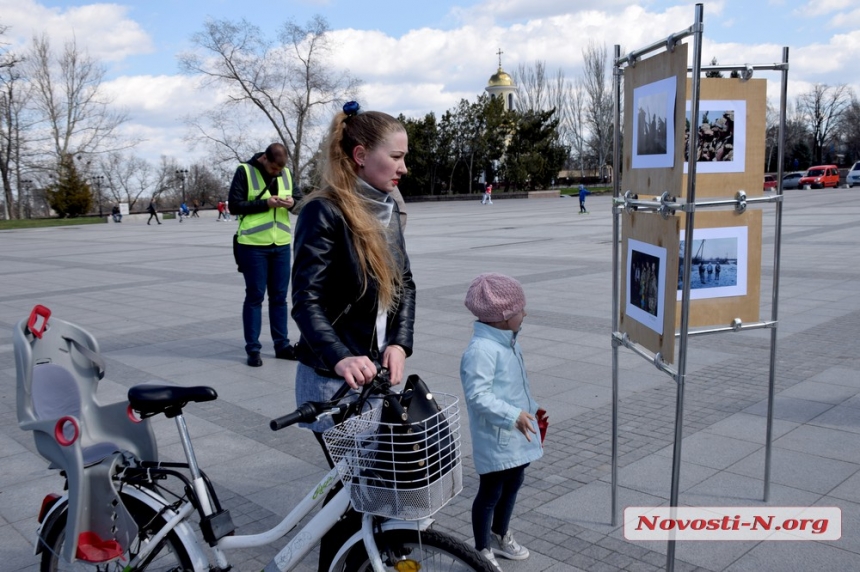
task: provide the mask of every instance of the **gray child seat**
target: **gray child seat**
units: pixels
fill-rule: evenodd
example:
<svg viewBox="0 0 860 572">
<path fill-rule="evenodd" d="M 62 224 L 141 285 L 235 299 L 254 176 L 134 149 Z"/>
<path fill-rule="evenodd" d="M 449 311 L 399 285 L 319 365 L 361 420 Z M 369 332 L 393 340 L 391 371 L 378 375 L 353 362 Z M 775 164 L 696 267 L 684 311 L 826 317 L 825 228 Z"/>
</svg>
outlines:
<svg viewBox="0 0 860 572">
<path fill-rule="evenodd" d="M 33 432 L 37 451 L 50 462 L 50 468 L 64 470 L 67 478 L 69 498 L 65 545 L 61 557 L 70 563 L 77 559 L 95 562 L 113 559 L 125 552 L 137 534 L 137 525 L 122 503 L 112 478 L 121 469 L 123 456 L 129 453 L 141 459 L 157 461 L 157 447 L 149 420 L 136 421 L 129 418 L 128 401 L 101 404 L 96 397 L 98 382 L 104 375 L 104 362 L 99 354 L 98 343 L 92 335 L 76 325 L 51 317 L 49 309 L 37 305 L 28 319 L 21 320 L 15 328 L 13 338 L 17 375 L 17 412 L 20 429 Z"/>
</svg>

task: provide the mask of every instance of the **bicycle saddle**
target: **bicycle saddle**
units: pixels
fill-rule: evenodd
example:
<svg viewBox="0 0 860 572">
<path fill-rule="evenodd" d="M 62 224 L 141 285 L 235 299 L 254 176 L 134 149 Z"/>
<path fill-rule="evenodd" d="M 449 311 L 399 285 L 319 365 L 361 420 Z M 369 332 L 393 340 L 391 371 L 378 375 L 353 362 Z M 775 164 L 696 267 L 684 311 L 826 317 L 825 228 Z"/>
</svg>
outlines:
<svg viewBox="0 0 860 572">
<path fill-rule="evenodd" d="M 198 386 L 188 387 L 146 384 L 132 387 L 128 392 L 128 398 L 131 408 L 139 413 L 144 418 L 163 413 L 168 417 L 173 417 L 181 413 L 182 408 L 189 402 L 205 402 L 217 399 L 217 393 L 213 388 L 206 386 Z"/>
</svg>

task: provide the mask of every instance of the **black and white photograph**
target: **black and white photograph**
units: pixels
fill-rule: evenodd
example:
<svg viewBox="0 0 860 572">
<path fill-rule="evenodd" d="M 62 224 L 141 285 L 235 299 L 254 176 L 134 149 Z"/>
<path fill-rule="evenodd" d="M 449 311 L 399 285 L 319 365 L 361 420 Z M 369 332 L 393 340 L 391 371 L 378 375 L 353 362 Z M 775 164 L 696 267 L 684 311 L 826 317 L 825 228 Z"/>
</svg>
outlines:
<svg viewBox="0 0 860 572">
<path fill-rule="evenodd" d="M 697 173 L 722 173 L 745 172 L 746 126 L 746 102 L 742 100 L 738 101 L 724 100 L 700 100 L 699 111 L 696 122 L 697 137 L 695 157 L 697 164 Z M 690 142 L 692 119 L 690 105 L 688 100 L 686 113 L 684 146 L 685 158 L 684 170 L 687 171 L 690 152 Z"/>
<path fill-rule="evenodd" d="M 627 302 L 625 312 L 629 316 L 658 333 L 662 335 L 664 309 L 665 289 L 666 249 L 636 240 L 628 239 L 626 298 Z"/>
<path fill-rule="evenodd" d="M 675 127 L 676 78 L 672 77 L 648 84 L 635 89 L 633 95 L 633 108 L 635 115 L 633 132 L 632 169 L 644 168 L 674 167 L 675 143 L 674 145 Z"/>
<path fill-rule="evenodd" d="M 702 299 L 745 295 L 747 279 L 747 227 L 698 228 L 694 232 L 691 244 L 692 260 L 690 275 L 690 299 Z M 678 300 L 682 299 L 683 279 L 683 262 L 679 265 L 678 282 Z M 679 260 L 683 261 L 686 245 L 685 232 L 681 230 Z"/>
</svg>

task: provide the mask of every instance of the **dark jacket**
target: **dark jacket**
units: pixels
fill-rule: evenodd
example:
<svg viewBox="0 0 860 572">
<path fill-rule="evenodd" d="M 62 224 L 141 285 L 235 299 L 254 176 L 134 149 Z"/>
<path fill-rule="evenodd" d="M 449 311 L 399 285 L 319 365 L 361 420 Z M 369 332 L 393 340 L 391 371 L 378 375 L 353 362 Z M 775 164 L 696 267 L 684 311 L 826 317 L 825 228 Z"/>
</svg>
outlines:
<svg viewBox="0 0 860 572">
<path fill-rule="evenodd" d="M 325 199 L 318 198 L 305 202 L 298 217 L 293 236 L 294 254 L 292 273 L 292 315 L 302 335 L 297 345 L 297 356 L 302 363 L 316 369 L 319 374 L 334 376 L 334 366 L 345 357 L 364 355 L 375 361 L 380 361 L 375 327 L 378 303 L 378 293 L 375 283 L 371 282 L 362 296 L 361 275 L 350 231 L 339 209 Z M 412 352 L 416 291 L 402 233 L 397 233 L 403 279 L 403 291 L 396 309 L 388 314 L 387 332 L 388 343 L 403 347 L 408 357 Z M 395 203 L 394 218 L 400 228 L 399 210 Z"/>
</svg>

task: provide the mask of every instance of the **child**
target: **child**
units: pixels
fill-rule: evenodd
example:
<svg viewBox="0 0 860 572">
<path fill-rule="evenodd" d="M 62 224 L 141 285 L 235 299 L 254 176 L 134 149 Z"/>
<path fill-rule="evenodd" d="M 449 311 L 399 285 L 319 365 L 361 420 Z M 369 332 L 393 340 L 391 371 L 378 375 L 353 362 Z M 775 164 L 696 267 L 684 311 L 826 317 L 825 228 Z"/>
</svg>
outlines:
<svg viewBox="0 0 860 572">
<path fill-rule="evenodd" d="M 474 334 L 461 360 L 460 373 L 469 415 L 475 466 L 480 478 L 479 489 L 472 508 L 472 520 L 476 548 L 500 571 L 495 555 L 514 560 L 528 559 L 529 551 L 515 541 L 509 529 L 509 525 L 518 491 L 523 482 L 525 468 L 544 454 L 534 421 L 539 406 L 531 397 L 520 345 L 516 341 L 525 313 L 525 293 L 519 282 L 510 277 L 494 273 L 480 274 L 471 284 L 464 304 L 479 319 L 474 324 Z"/>
<path fill-rule="evenodd" d="M 580 210 L 579 214 L 584 214 L 582 213 L 588 214 L 588 212 L 585 208 L 585 199 L 588 194 L 592 194 L 584 186 L 583 184 L 579 184 L 579 196 Z"/>
</svg>

